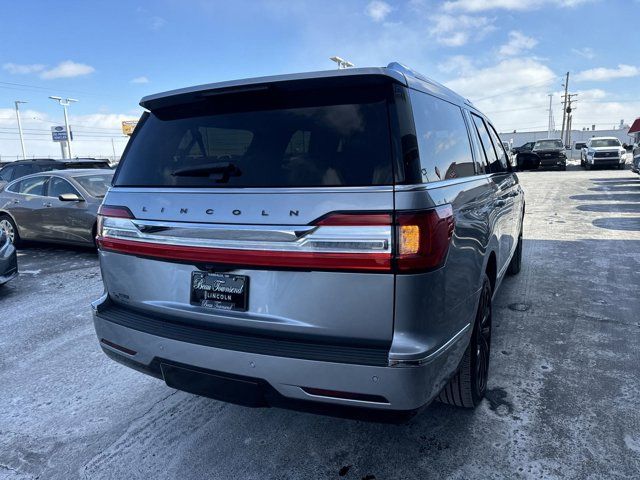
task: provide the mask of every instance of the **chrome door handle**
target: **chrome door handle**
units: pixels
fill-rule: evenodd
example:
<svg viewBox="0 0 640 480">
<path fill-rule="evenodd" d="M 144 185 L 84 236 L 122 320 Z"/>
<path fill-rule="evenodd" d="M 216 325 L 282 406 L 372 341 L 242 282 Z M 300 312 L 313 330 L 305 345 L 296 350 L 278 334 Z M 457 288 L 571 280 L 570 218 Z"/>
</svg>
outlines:
<svg viewBox="0 0 640 480">
<path fill-rule="evenodd" d="M 42 204 L 44 205 L 43 206 L 48 208 L 49 207 L 53 206 L 52 205 L 51 203 L 46 202 Z"/>
<path fill-rule="evenodd" d="M 21 202 L 18 200 L 13 200 L 13 204 L 18 204 Z"/>
</svg>

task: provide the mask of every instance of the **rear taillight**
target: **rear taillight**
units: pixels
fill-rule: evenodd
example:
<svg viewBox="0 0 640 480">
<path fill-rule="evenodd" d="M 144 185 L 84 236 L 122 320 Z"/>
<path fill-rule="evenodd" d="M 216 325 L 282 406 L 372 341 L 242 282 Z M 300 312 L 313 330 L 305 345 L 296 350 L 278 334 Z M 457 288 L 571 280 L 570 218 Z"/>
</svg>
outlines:
<svg viewBox="0 0 640 480">
<path fill-rule="evenodd" d="M 129 209 L 123 206 L 117 206 L 101 205 L 98 210 L 96 230 L 96 241 L 100 247 L 100 242 L 104 235 L 104 231 L 105 221 L 110 218 L 115 219 L 133 219 L 135 218 Z"/>
<path fill-rule="evenodd" d="M 429 210 L 413 212 L 397 212 L 396 218 L 395 266 L 398 272 L 404 273 L 416 271 L 432 270 L 440 267 L 445 262 L 454 228 L 454 219 L 452 207 L 447 204 Z"/>
<path fill-rule="evenodd" d="M 294 240 L 264 241 L 264 230 L 269 230 L 270 226 L 256 227 L 255 239 L 245 233 L 242 240 L 227 236 L 222 238 L 206 234 L 207 226 L 199 227 L 203 234 L 202 238 L 179 230 L 187 227 L 173 226 L 160 229 L 149 228 L 143 220 L 136 220 L 126 207 L 104 206 L 99 210 L 97 240 L 100 248 L 119 253 L 187 262 L 228 265 L 240 267 L 285 268 L 298 269 L 411 273 L 438 268 L 444 263 L 453 231 L 453 212 L 449 204 L 431 210 L 392 213 L 384 212 L 335 212 L 322 217 L 309 226 L 305 234 Z M 217 225 L 208 228 L 225 230 L 225 226 Z"/>
</svg>

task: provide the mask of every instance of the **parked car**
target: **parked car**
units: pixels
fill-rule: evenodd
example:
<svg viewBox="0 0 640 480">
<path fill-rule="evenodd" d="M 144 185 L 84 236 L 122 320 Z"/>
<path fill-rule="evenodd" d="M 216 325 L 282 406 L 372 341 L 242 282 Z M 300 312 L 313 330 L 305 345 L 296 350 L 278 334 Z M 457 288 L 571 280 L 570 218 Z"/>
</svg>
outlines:
<svg viewBox="0 0 640 480">
<path fill-rule="evenodd" d="M 625 157 L 626 151 L 623 147 L 619 139 L 615 137 L 593 137 L 587 140 L 585 147 L 581 150 L 581 166 L 587 169 L 595 167 L 613 167 L 621 169 L 625 169 Z"/>
<path fill-rule="evenodd" d="M 16 161 L 6 164 L 0 168 L 0 190 L 9 182 L 30 174 L 51 171 L 53 170 L 97 168 L 102 169 L 110 168 L 108 160 L 91 158 L 78 158 L 70 160 L 42 159 L 29 159 Z"/>
<path fill-rule="evenodd" d="M 563 142 L 559 139 L 547 139 L 536 141 L 533 149 L 530 154 L 537 156 L 537 161 L 536 161 L 538 168 L 557 168 L 560 170 L 566 170 L 566 165 L 567 159 Z"/>
<path fill-rule="evenodd" d="M 17 276 L 18 272 L 17 253 L 9 237 L 6 233 L 3 227 L 3 220 L 0 218 L 0 286 L 6 283 Z"/>
<path fill-rule="evenodd" d="M 527 142 L 519 147 L 516 147 L 512 148 L 512 152 L 515 154 L 526 152 L 530 152 L 533 148 L 535 144 L 535 140 L 531 142 Z"/>
<path fill-rule="evenodd" d="M 93 303 L 95 330 L 104 353 L 121 363 L 164 380 L 170 387 L 249 406 L 275 406 L 352 415 L 364 412 L 412 414 L 436 398 L 460 407 L 475 407 L 486 393 L 492 329 L 492 301 L 506 274 L 519 272 L 522 258 L 523 192 L 492 123 L 462 96 L 394 62 L 385 68 L 357 68 L 241 80 L 193 87 L 145 97 L 140 104 L 147 110 L 133 135 L 100 210 L 98 240 L 105 294 Z"/>
<path fill-rule="evenodd" d="M 0 224 L 16 246 L 23 240 L 29 240 L 86 245 L 94 245 L 95 238 L 97 210 L 110 184 L 114 172 L 110 170 L 96 169 L 80 169 L 76 170 L 61 170 L 29 175 L 13 181 L 0 193 Z"/>
</svg>

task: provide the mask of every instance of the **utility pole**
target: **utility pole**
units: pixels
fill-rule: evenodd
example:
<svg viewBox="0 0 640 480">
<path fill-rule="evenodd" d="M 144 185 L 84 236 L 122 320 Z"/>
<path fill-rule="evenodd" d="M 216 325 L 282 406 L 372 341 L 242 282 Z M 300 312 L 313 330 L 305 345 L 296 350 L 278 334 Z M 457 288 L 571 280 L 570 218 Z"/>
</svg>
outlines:
<svg viewBox="0 0 640 480">
<path fill-rule="evenodd" d="M 561 134 L 561 139 L 563 139 L 565 134 L 566 114 L 566 105 L 568 92 L 569 76 L 569 72 L 566 73 L 566 78 L 563 86 L 565 87 L 565 91 L 563 97 L 562 106 L 563 104 L 563 118 Z"/>
<path fill-rule="evenodd" d="M 78 100 L 70 98 L 63 99 L 60 97 L 54 96 L 50 96 L 49 98 L 58 102 L 63 108 L 64 113 L 65 127 L 67 138 L 67 142 L 68 158 L 71 159 L 72 157 L 71 136 L 71 133 L 69 125 L 67 111 L 67 107 L 73 102 L 77 102 Z"/>
<path fill-rule="evenodd" d="M 115 162 L 116 153 L 115 152 L 114 140 L 112 136 L 111 138 L 111 142 L 113 155 L 113 161 Z"/>
<path fill-rule="evenodd" d="M 553 121 L 552 102 L 553 94 L 548 94 L 550 100 L 549 105 L 549 109 L 548 130 L 548 134 L 547 138 L 550 139 L 551 137 L 553 126 Z"/>
<path fill-rule="evenodd" d="M 573 111 L 572 102 L 578 101 L 571 98 L 579 95 L 577 94 L 567 94 L 567 105 L 566 112 L 568 116 L 566 136 L 565 139 L 565 145 L 571 145 L 571 134 L 572 112 Z"/>
<path fill-rule="evenodd" d="M 19 104 L 24 104 L 28 102 L 24 101 L 17 100 L 15 101 L 14 101 L 18 126 L 22 152 L 23 159 L 26 159 L 26 155 L 25 146 L 21 121 L 19 110 Z"/>
</svg>

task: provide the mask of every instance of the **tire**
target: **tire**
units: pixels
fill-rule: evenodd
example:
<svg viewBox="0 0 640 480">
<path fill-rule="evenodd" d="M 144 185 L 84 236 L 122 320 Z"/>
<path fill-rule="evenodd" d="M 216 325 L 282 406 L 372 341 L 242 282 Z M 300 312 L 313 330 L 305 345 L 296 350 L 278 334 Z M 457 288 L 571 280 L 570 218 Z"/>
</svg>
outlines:
<svg viewBox="0 0 640 480">
<path fill-rule="evenodd" d="M 464 355 L 458 371 L 441 392 L 438 397 L 439 401 L 458 407 L 469 408 L 475 408 L 486 394 L 490 354 L 491 334 L 491 301 L 492 295 L 491 284 L 485 272 L 476 318 L 470 342 Z"/>
<path fill-rule="evenodd" d="M 580 162 L 580 166 L 583 168 L 585 168 L 585 162 L 582 156 L 581 157 Z"/>
<path fill-rule="evenodd" d="M 509 275 L 515 275 L 519 273 L 521 269 L 522 259 L 523 242 L 522 235 L 522 228 L 519 236 L 517 245 L 512 258 L 509 265 L 506 273 Z"/>
<path fill-rule="evenodd" d="M 560 171 L 566 171 L 567 169 L 566 165 L 560 167 Z"/>
<path fill-rule="evenodd" d="M 2 214 L 0 217 L 0 229 L 5 230 L 8 235 L 12 240 L 12 242 L 15 246 L 19 246 L 20 242 L 21 242 L 18 230 L 16 225 L 12 218 L 6 214 Z"/>
<path fill-rule="evenodd" d="M 592 169 L 591 165 L 589 163 L 585 163 L 585 169 L 588 171 Z"/>
</svg>

